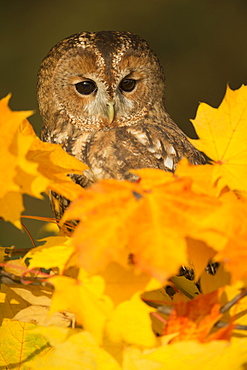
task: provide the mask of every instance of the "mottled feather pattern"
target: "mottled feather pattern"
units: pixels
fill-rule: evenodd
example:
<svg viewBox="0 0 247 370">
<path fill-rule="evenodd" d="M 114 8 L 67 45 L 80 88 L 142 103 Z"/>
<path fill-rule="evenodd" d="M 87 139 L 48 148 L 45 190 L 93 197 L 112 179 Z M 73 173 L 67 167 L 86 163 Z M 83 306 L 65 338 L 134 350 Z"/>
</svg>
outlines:
<svg viewBox="0 0 247 370">
<path fill-rule="evenodd" d="M 42 63 L 39 71 L 37 92 L 40 111 L 43 121 L 42 140 L 62 145 L 63 149 L 88 165 L 89 169 L 79 176 L 71 175 L 73 179 L 83 187 L 87 187 L 97 180 L 113 178 L 120 180 L 137 181 L 137 176 L 131 173 L 130 169 L 149 168 L 156 168 L 168 171 L 174 172 L 177 164 L 183 157 L 187 157 L 190 162 L 196 165 L 206 163 L 204 155 L 192 146 L 186 136 L 172 120 L 166 110 L 164 95 L 165 80 L 163 70 L 157 56 L 149 47 L 145 40 L 129 32 L 102 31 L 100 32 L 84 32 L 73 35 L 63 40 L 53 47 Z M 70 201 L 52 192 L 51 197 L 52 205 L 56 218 L 60 219 Z"/>
</svg>

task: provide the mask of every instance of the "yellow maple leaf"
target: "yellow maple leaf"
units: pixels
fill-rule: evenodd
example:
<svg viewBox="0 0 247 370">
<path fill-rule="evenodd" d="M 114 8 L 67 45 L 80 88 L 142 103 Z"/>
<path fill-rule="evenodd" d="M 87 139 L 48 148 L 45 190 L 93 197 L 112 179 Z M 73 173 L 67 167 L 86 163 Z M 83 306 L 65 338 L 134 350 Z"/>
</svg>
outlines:
<svg viewBox="0 0 247 370">
<path fill-rule="evenodd" d="M 32 249 L 25 255 L 24 260 L 29 259 L 29 269 L 38 268 L 42 268 L 49 269 L 57 267 L 60 273 L 62 273 L 69 259 L 74 251 L 74 248 L 70 244 L 70 238 L 66 237 L 57 236 L 53 237 L 49 237 L 42 240 L 46 243 L 38 247 Z"/>
<path fill-rule="evenodd" d="M 24 137 L 31 135 L 34 137 L 31 145 L 27 154 L 27 159 L 37 165 L 38 175 L 43 177 L 49 180 L 48 186 L 50 190 L 53 190 L 58 192 L 71 200 L 77 198 L 83 191 L 82 187 L 72 181 L 67 175 L 70 173 L 81 174 L 88 167 L 76 158 L 70 155 L 63 150 L 60 145 L 43 142 L 37 137 L 28 121 L 26 121 L 22 128 L 22 132 Z M 39 181 L 34 178 L 35 183 Z M 38 196 L 37 191 L 35 196 Z"/>
<path fill-rule="evenodd" d="M 192 122 L 199 137 L 199 140 L 191 140 L 194 145 L 214 161 L 213 167 L 212 181 L 216 185 L 219 192 L 226 186 L 232 189 L 247 190 L 247 123 L 247 86 L 243 86 L 239 89 L 234 91 L 227 87 L 226 95 L 218 109 L 211 107 L 203 102 L 199 106 L 196 117 Z"/>
<path fill-rule="evenodd" d="M 0 140 L 0 154 L 1 158 L 0 167 L 0 181 L 1 185 L 0 194 L 0 203 L 1 215 L 4 219 L 13 223 L 18 227 L 20 227 L 19 217 L 24 208 L 22 202 L 22 198 L 20 194 L 20 187 L 16 184 L 15 179 L 17 175 L 17 168 L 18 162 L 16 154 L 16 150 L 13 149 L 16 145 L 16 138 L 20 124 L 29 116 L 33 113 L 31 111 L 23 112 L 12 112 L 7 105 L 11 95 L 9 95 L 0 101 L 0 127 L 1 131 Z"/>
<path fill-rule="evenodd" d="M 227 341 L 214 341 L 207 343 L 199 343 L 195 341 L 182 341 L 169 345 L 165 344 L 154 349 L 150 350 L 143 350 L 133 347 L 127 347 L 124 351 L 123 370 L 140 370 L 163 369 L 175 370 L 179 369 L 188 370 L 206 370 L 210 369 L 229 370 L 239 370 L 244 369 L 244 365 L 247 361 L 247 353 L 246 349 L 247 343 L 247 339 L 242 339 L 230 343 Z"/>
<path fill-rule="evenodd" d="M 0 197 L 3 197 L 7 192 L 14 191 L 19 191 L 18 187 L 13 180 L 16 175 L 16 159 L 15 152 L 13 147 L 15 143 L 14 143 L 20 125 L 25 119 L 33 113 L 30 111 L 12 112 L 8 107 L 8 102 L 10 98 L 10 94 L 8 96 L 0 101 L 0 126 L 1 130 L 0 141 L 0 156 L 1 154 L 0 170 L 1 182 Z M 7 157 L 10 160 L 6 161 Z"/>
<path fill-rule="evenodd" d="M 117 263 L 111 262 L 106 267 L 99 275 L 103 277 L 105 281 L 105 294 L 110 297 L 114 304 L 118 304 L 122 302 L 131 298 L 136 291 L 142 290 L 146 290 L 149 284 L 154 283 L 151 279 L 150 275 L 142 272 L 137 272 L 131 264 L 127 269 Z"/>
<path fill-rule="evenodd" d="M 121 368 L 115 359 L 107 353 L 104 349 L 99 347 L 99 346 L 93 337 L 89 332 L 61 328 L 51 327 L 49 328 L 39 328 L 39 333 L 45 336 L 53 347 L 51 351 L 44 355 L 36 357 L 32 362 L 28 364 L 33 369 L 65 370 L 69 369 L 74 370 L 80 370 L 84 369 L 91 370 L 121 370 Z"/>
<path fill-rule="evenodd" d="M 26 362 L 35 356 L 35 350 L 45 353 L 49 347 L 48 343 L 43 336 L 32 331 L 35 327 L 35 325 L 11 320 L 15 314 L 17 314 L 23 309 L 27 308 L 27 302 L 7 286 L 3 284 L 1 285 L 0 300 L 0 319 L 1 323 L 0 330 L 0 346 L 1 350 L 0 355 L 0 367 L 5 369 L 9 367 L 23 369 Z"/>
<path fill-rule="evenodd" d="M 83 192 L 83 189 L 72 181 L 67 175 L 71 173 L 80 173 L 88 167 L 75 158 L 69 155 L 59 146 L 54 144 L 44 143 L 37 137 L 26 118 L 32 114 L 32 111 L 22 112 L 12 112 L 8 106 L 9 96 L 0 101 L 0 128 L 1 132 L 0 143 L 0 155 L 2 159 L 0 165 L 0 180 L 1 184 L 0 195 L 0 216 L 6 220 L 12 222 L 16 227 L 21 227 L 19 219 L 23 210 L 22 193 L 41 198 L 41 193 L 50 189 L 58 192 L 70 199 L 73 199 Z"/>
<path fill-rule="evenodd" d="M 152 330 L 149 314 L 154 310 L 148 306 L 142 301 L 138 292 L 129 301 L 125 301 L 119 304 L 112 313 L 108 321 L 106 330 L 108 336 L 112 342 L 128 343 L 129 344 L 145 347 L 153 347 L 157 344 L 157 340 Z"/>
<path fill-rule="evenodd" d="M 58 311 L 69 310 L 76 315 L 76 320 L 87 330 L 94 336 L 99 343 L 102 341 L 103 333 L 105 327 L 106 321 L 111 314 L 113 305 L 109 297 L 103 294 L 105 285 L 102 277 L 94 275 L 95 276 L 88 276 L 86 272 L 81 269 L 77 280 L 64 276 L 55 276 L 48 280 L 54 285 L 55 289 L 52 301 L 51 309 L 51 313 Z"/>
<path fill-rule="evenodd" d="M 13 321 L 9 319 L 4 319 L 0 328 L 0 345 L 1 349 L 0 364 L 0 368 L 5 369 L 12 368 L 25 369 L 25 363 L 30 359 L 35 357 L 35 353 L 36 351 L 44 354 L 49 349 L 49 345 L 46 340 L 42 336 L 37 333 L 32 333 L 31 330 L 35 328 L 35 324 L 26 323 L 17 321 Z"/>
</svg>

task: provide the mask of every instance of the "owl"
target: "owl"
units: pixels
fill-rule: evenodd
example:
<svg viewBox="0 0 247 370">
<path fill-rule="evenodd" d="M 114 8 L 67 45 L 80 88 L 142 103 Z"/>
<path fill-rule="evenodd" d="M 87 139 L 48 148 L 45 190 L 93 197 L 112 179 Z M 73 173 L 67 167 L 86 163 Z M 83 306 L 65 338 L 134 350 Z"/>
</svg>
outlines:
<svg viewBox="0 0 247 370">
<path fill-rule="evenodd" d="M 170 117 L 166 109 L 164 95 L 165 82 L 163 69 L 156 54 L 150 49 L 146 41 L 131 32 L 103 31 L 99 32 L 84 32 L 73 35 L 61 41 L 52 48 L 42 63 L 38 75 L 37 93 L 40 112 L 43 119 L 42 141 L 60 144 L 65 151 L 87 164 L 89 169 L 78 175 L 71 174 L 72 179 L 83 187 L 87 187 L 97 180 L 113 178 L 119 180 L 137 181 L 137 176 L 131 173 L 130 169 L 153 168 L 174 172 L 177 164 L 181 158 L 186 157 L 190 163 L 197 165 L 206 163 L 204 155 L 195 148 L 188 140 L 186 136 Z M 70 201 L 53 192 L 51 198 L 55 217 L 59 220 Z"/>
</svg>

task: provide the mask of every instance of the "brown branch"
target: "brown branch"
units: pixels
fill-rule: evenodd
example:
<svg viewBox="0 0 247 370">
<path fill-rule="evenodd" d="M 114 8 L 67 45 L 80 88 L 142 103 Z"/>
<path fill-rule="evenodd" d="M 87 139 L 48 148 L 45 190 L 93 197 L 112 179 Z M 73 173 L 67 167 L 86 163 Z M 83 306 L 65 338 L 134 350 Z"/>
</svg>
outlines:
<svg viewBox="0 0 247 370">
<path fill-rule="evenodd" d="M 0 279 L 1 283 L 11 285 L 15 284 L 26 285 L 28 284 L 33 285 L 45 287 L 53 288 L 52 284 L 46 281 L 46 279 L 50 278 L 52 276 L 42 277 L 28 277 L 18 276 L 12 273 L 6 271 L 2 268 L 0 268 Z"/>
</svg>

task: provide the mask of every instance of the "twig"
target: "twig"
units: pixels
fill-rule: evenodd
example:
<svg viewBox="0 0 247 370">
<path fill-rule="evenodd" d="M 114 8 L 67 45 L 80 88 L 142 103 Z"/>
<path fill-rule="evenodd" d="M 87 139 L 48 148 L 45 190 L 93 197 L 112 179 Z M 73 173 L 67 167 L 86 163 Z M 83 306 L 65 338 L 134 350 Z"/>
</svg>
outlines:
<svg viewBox="0 0 247 370">
<path fill-rule="evenodd" d="M 1 268 L 0 271 L 0 278 L 2 283 L 7 284 L 16 284 L 25 285 L 28 283 L 27 282 L 32 285 L 40 286 L 45 287 L 53 287 L 52 284 L 46 281 L 47 278 L 51 277 L 50 275 L 45 277 L 45 276 L 41 278 L 42 277 L 28 277 L 18 276 L 14 274 L 8 272 Z"/>
<path fill-rule="evenodd" d="M 223 328 L 229 325 L 229 323 L 221 321 L 218 321 L 214 326 L 219 328 Z M 236 324 L 234 327 L 235 331 L 236 329 L 239 330 L 247 330 L 247 325 Z"/>
<path fill-rule="evenodd" d="M 220 311 L 221 313 L 225 313 L 227 311 L 241 299 L 245 297 L 247 294 L 247 289 L 244 289 L 230 301 L 225 304 L 225 305 L 221 307 Z"/>
</svg>

